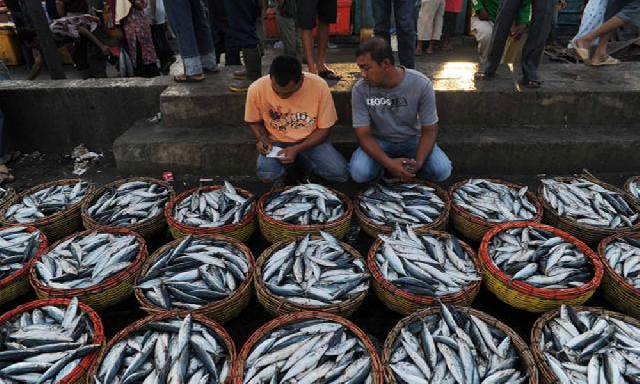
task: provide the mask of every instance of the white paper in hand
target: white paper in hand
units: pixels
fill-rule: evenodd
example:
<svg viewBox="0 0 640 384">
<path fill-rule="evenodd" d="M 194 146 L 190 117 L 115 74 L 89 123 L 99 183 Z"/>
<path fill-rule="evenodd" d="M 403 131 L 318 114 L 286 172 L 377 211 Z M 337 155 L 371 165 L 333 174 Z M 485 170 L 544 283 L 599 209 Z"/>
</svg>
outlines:
<svg viewBox="0 0 640 384">
<path fill-rule="evenodd" d="M 279 155 L 279 153 L 283 148 L 276 146 L 272 146 L 272 150 L 265 156 L 268 158 L 278 158 L 282 157 Z"/>
</svg>

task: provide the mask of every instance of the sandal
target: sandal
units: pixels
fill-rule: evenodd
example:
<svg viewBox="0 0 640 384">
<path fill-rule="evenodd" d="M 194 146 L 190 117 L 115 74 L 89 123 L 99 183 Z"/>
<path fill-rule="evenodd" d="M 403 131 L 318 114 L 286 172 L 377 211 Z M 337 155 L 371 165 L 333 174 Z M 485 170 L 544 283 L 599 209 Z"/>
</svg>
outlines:
<svg viewBox="0 0 640 384">
<path fill-rule="evenodd" d="M 192 83 L 201 82 L 205 80 L 205 78 L 204 74 L 202 74 L 191 76 L 187 76 L 183 74 L 182 75 L 178 75 L 174 76 L 174 81 L 180 83 Z"/>
<path fill-rule="evenodd" d="M 326 80 L 330 80 L 337 81 L 341 79 L 341 76 L 337 75 L 336 73 L 328 69 L 326 70 L 321 71 L 317 74 L 321 77 Z"/>
<path fill-rule="evenodd" d="M 621 63 L 621 61 L 617 59 L 610 56 L 607 56 L 604 60 L 598 61 L 592 60 L 591 63 L 592 66 L 600 66 L 613 65 L 617 65 Z"/>
<path fill-rule="evenodd" d="M 532 89 L 536 88 L 540 88 L 543 83 L 543 81 L 539 80 L 532 80 L 522 79 L 519 84 L 527 88 L 532 88 Z"/>
<path fill-rule="evenodd" d="M 590 54 L 589 50 L 585 48 L 581 48 L 574 44 L 573 45 L 573 49 L 574 49 L 576 53 L 583 62 L 588 64 L 590 61 L 589 53 Z"/>
</svg>

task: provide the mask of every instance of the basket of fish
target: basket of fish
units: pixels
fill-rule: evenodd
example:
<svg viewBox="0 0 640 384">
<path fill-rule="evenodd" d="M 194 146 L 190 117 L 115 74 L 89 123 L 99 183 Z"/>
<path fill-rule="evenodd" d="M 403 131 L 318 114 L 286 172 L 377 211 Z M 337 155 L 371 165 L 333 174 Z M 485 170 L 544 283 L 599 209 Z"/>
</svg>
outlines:
<svg viewBox="0 0 640 384">
<path fill-rule="evenodd" d="M 606 300 L 619 310 L 627 314 L 640 318 L 640 232 L 617 234 L 602 240 L 598 247 L 598 254 L 604 266 L 604 275 L 602 283 L 602 292 Z"/>
<path fill-rule="evenodd" d="M 22 224 L 33 226 L 43 231 L 50 241 L 54 241 L 76 232 L 82 228 L 81 211 L 81 205 L 88 195 L 93 191 L 94 187 L 82 179 L 65 179 L 41 184 L 20 193 L 0 208 L 0 223 L 4 226 Z"/>
<path fill-rule="evenodd" d="M 126 228 L 138 233 L 148 240 L 161 233 L 166 229 L 166 223 L 164 212 L 164 207 L 175 195 L 172 187 L 165 182 L 151 178 L 141 177 L 134 177 L 115 181 L 105 185 L 93 193 L 82 205 L 82 221 L 86 229 L 109 228 Z"/>
<path fill-rule="evenodd" d="M 233 384 L 284 383 L 309 384 L 323 383 L 382 384 L 384 379 L 381 362 L 375 347 L 364 332 L 353 323 L 339 316 L 325 312 L 311 311 L 304 311 L 281 316 L 260 327 L 244 344 L 239 354 L 234 371 Z"/>
<path fill-rule="evenodd" d="M 640 231 L 640 202 L 636 201 L 627 193 L 611 185 L 602 182 L 590 176 L 582 177 L 563 177 L 551 179 L 543 179 L 539 192 L 539 196 L 544 208 L 544 222 L 567 232 L 595 248 L 600 240 L 622 231 Z"/>
<path fill-rule="evenodd" d="M 454 236 L 444 232 L 434 231 L 415 233 L 410 226 L 396 228 L 391 235 L 380 235 L 369 251 L 367 262 L 368 268 L 373 278 L 373 287 L 377 297 L 390 309 L 401 314 L 406 315 L 427 307 L 435 305 L 439 302 L 462 305 L 471 305 L 480 290 L 482 278 L 479 260 L 471 247 Z"/>
<path fill-rule="evenodd" d="M 415 231 L 434 230 L 444 230 L 448 224 L 450 205 L 450 200 L 447 192 L 435 184 L 425 181 L 417 181 L 408 183 L 393 181 L 374 184 L 358 194 L 354 204 L 355 213 L 361 228 L 373 238 L 377 238 L 378 234 L 390 234 L 394 229 L 394 224 L 413 225 Z"/>
<path fill-rule="evenodd" d="M 635 176 L 628 178 L 624 185 L 624 190 L 632 195 L 636 200 L 640 200 L 640 176 Z"/>
<path fill-rule="evenodd" d="M 540 371 L 542 384 L 619 384 L 640 382 L 640 323 L 637 319 L 618 313 L 598 308 L 562 306 L 561 308 L 544 314 L 535 322 L 531 332 L 531 349 Z"/>
<path fill-rule="evenodd" d="M 369 288 L 369 274 L 366 268 L 366 262 L 356 250 L 347 244 L 339 242 L 333 235 L 321 231 L 320 236 L 307 236 L 286 240 L 275 244 L 265 250 L 256 263 L 256 274 L 254 283 L 258 300 L 270 313 L 276 316 L 304 310 L 316 310 L 348 317 L 359 308 L 366 296 Z"/>
<path fill-rule="evenodd" d="M 97 310 L 105 309 L 125 299 L 132 293 L 135 280 L 148 256 L 147 247 L 144 240 L 138 233 L 122 228 L 104 228 L 76 233 L 51 245 L 41 256 L 36 259 L 30 271 L 29 281 L 39 298 L 67 298 L 76 297 L 82 302 Z"/>
<path fill-rule="evenodd" d="M 0 187 L 0 210 L 10 201 L 17 196 L 15 189 L 8 187 L 10 188 L 4 188 Z"/>
<path fill-rule="evenodd" d="M 45 251 L 48 245 L 47 239 L 44 233 L 34 227 L 17 225 L 8 227 L 0 228 L 0 305 L 7 303 L 27 293 L 31 290 L 28 273 L 30 268 L 38 257 Z"/>
<path fill-rule="evenodd" d="M 236 351 L 232 339 L 222 326 L 201 315 L 191 314 L 184 316 L 177 312 L 173 311 L 153 315 L 137 321 L 131 324 L 112 338 L 90 370 L 88 384 L 136 383 L 145 384 L 191 383 L 198 384 L 230 384 L 232 379 L 232 369 L 236 359 Z"/>
<path fill-rule="evenodd" d="M 239 315 L 249 303 L 252 293 L 251 287 L 255 268 L 255 262 L 250 249 L 238 240 L 220 235 L 210 235 L 194 236 L 190 235 L 165 245 L 152 254 L 145 263 L 136 284 L 135 295 L 143 310 L 151 314 L 174 310 L 187 311 L 204 315 L 216 321 L 223 323 Z"/>
<path fill-rule="evenodd" d="M 533 355 L 526 344 L 518 334 L 506 325 L 483 312 L 467 307 L 441 305 L 416 312 L 401 320 L 390 332 L 385 340 L 383 354 L 386 383 L 393 384 L 489 383 L 538 384 L 538 373 Z"/>
<path fill-rule="evenodd" d="M 188 190 L 180 194 L 169 202 L 165 208 L 166 219 L 173 237 L 177 239 L 190 234 L 197 235 L 220 234 L 234 238 L 244 242 L 250 238 L 256 228 L 256 217 L 255 204 L 256 196 L 245 190 L 236 187 L 225 181 L 224 186 L 210 186 Z"/>
<path fill-rule="evenodd" d="M 583 303 L 591 297 L 601 282 L 603 275 L 603 266 L 597 255 L 584 243 L 567 233 L 556 228 L 535 222 L 512 222 L 497 226 L 485 234 L 479 252 L 485 283 L 490 291 L 502 301 L 516 308 L 531 312 L 544 312 L 555 309 L 563 304 L 578 305 Z"/>
<path fill-rule="evenodd" d="M 495 179 L 466 179 L 455 184 L 450 188 L 451 206 L 450 219 L 455 229 L 462 234 L 465 238 L 478 243 L 487 231 L 499 224 L 515 221 L 530 221 L 541 222 L 544 212 L 542 206 L 533 193 L 529 191 L 527 187 Z"/>
<path fill-rule="evenodd" d="M 346 235 L 350 227 L 351 218 L 353 213 L 353 204 L 347 196 L 339 192 L 321 185 L 312 183 L 307 183 L 296 186 L 277 189 L 262 196 L 257 203 L 258 220 L 261 233 L 266 240 L 273 243 L 289 238 L 293 238 L 311 233 L 317 235 L 321 231 L 330 233 L 339 239 Z"/>
<path fill-rule="evenodd" d="M 73 299 L 52 299 L 31 301 L 3 314 L 0 318 L 0 357 L 1 363 L 0 375 L 2 383 L 44 383 L 67 384 L 85 384 L 87 380 L 88 370 L 96 360 L 105 341 L 103 326 L 97 313 L 88 306 Z"/>
</svg>

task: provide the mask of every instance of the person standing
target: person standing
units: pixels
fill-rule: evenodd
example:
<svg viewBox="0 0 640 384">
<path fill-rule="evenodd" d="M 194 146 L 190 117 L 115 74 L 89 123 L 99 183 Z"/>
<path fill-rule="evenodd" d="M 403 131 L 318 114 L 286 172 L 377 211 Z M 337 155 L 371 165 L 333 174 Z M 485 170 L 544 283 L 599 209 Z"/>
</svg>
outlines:
<svg viewBox="0 0 640 384">
<path fill-rule="evenodd" d="M 244 63 L 244 70 L 236 71 L 233 76 L 236 81 L 229 86 L 229 90 L 233 92 L 246 92 L 251 84 L 262 76 L 262 52 L 256 26 L 257 19 L 261 16 L 261 4 L 260 0 L 224 0 L 225 10 L 227 15 L 228 31 L 225 35 L 226 43 L 226 47 L 231 50 L 241 50 Z"/>
<path fill-rule="evenodd" d="M 395 26 L 397 31 L 398 47 L 398 56 L 400 64 L 406 68 L 415 68 L 416 28 L 416 20 L 414 16 L 415 0 L 373 0 L 374 32 L 375 36 L 383 38 L 390 44 L 391 15 L 393 10 L 395 17 Z"/>
<path fill-rule="evenodd" d="M 128 16 L 124 18 L 122 22 L 127 44 L 127 50 L 133 64 L 135 76 L 146 77 L 152 77 L 159 76 L 158 60 L 153 42 L 150 25 L 152 21 L 145 12 L 147 5 L 147 0 L 134 0 Z"/>
<path fill-rule="evenodd" d="M 428 43 L 426 53 L 433 53 L 433 47 L 436 41 L 440 40 L 442 33 L 445 4 L 445 0 L 422 0 L 420 11 L 417 23 L 417 40 L 416 55 L 418 56 L 422 55 L 424 43 Z"/>
<path fill-rule="evenodd" d="M 175 60 L 175 54 L 169 43 L 167 36 L 168 31 L 167 24 L 167 19 L 164 4 L 164 0 L 148 0 L 147 6 L 145 9 L 145 14 L 151 19 L 151 33 L 154 46 L 157 56 L 160 62 L 160 71 L 164 74 L 168 74 L 171 65 Z"/>
<path fill-rule="evenodd" d="M 444 51 L 449 51 L 453 50 L 451 43 L 451 38 L 455 35 L 456 31 L 458 15 L 462 12 L 462 0 L 446 0 L 444 17 L 443 20 L 443 30 L 441 40 L 440 49 Z"/>
<path fill-rule="evenodd" d="M 221 63 L 221 56 L 224 52 L 225 58 L 224 57 L 225 66 L 238 66 L 242 65 L 239 48 L 231 48 L 228 40 L 229 28 L 225 5 L 225 0 L 208 0 L 209 17 L 216 54 L 217 61 Z"/>
<path fill-rule="evenodd" d="M 337 18 L 337 0 L 297 0 L 296 5 L 296 22 L 301 34 L 303 49 L 309 72 L 318 75 L 327 80 L 338 80 L 341 78 L 326 65 L 326 60 L 329 37 L 329 25 L 336 22 Z M 314 45 L 313 30 L 317 25 L 318 43 L 318 49 L 317 60 L 314 56 Z"/>
<path fill-rule="evenodd" d="M 296 0 L 275 0 L 276 15 L 276 19 L 280 36 L 284 46 L 283 54 L 289 56 L 300 58 L 303 51 L 302 44 L 297 32 L 295 20 L 296 14 Z"/>
</svg>

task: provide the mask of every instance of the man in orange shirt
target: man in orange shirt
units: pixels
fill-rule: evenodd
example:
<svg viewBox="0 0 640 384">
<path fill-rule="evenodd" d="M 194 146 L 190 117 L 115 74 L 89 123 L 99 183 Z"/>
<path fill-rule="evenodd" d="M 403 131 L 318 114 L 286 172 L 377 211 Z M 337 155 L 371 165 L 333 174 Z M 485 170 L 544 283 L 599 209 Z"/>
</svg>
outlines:
<svg viewBox="0 0 640 384">
<path fill-rule="evenodd" d="M 328 140 L 331 128 L 337 122 L 337 114 L 330 91 L 326 82 L 317 75 L 302 72 L 302 65 L 295 57 L 279 56 L 272 62 L 269 75 L 263 77 L 256 81 L 249 87 L 245 109 L 245 118 L 256 138 L 259 155 L 257 161 L 257 175 L 264 182 L 283 184 L 287 166 L 295 164 L 329 181 L 346 182 L 349 175 L 345 159 Z"/>
</svg>

